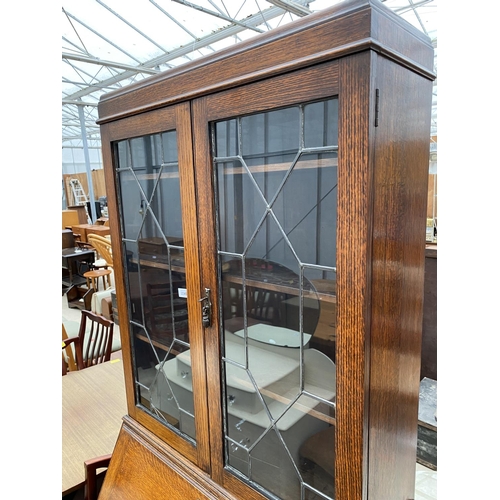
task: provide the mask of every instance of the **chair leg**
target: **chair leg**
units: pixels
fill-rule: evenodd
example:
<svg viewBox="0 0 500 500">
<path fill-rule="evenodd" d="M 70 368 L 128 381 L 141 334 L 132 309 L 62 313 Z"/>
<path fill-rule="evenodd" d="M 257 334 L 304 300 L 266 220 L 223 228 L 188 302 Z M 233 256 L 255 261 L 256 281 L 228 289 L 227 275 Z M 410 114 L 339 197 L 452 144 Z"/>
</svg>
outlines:
<svg viewBox="0 0 500 500">
<path fill-rule="evenodd" d="M 97 499 L 98 495 L 97 486 L 97 470 L 101 468 L 108 468 L 111 458 L 111 454 L 90 459 L 84 462 L 86 481 L 85 490 L 85 500 L 93 500 Z"/>
</svg>

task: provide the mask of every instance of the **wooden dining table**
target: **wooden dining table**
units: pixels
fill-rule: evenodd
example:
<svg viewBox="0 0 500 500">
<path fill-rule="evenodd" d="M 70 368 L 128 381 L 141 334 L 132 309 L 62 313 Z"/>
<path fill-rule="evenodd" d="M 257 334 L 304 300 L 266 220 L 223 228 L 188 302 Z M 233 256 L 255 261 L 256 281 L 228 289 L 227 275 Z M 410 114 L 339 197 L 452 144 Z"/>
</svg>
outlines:
<svg viewBox="0 0 500 500">
<path fill-rule="evenodd" d="M 78 371 L 70 372 L 62 378 L 62 495 L 72 492 L 83 486 L 85 479 L 84 461 L 100 456 L 112 453 L 122 424 L 122 418 L 127 412 L 126 395 L 122 360 L 119 358 Z"/>
</svg>

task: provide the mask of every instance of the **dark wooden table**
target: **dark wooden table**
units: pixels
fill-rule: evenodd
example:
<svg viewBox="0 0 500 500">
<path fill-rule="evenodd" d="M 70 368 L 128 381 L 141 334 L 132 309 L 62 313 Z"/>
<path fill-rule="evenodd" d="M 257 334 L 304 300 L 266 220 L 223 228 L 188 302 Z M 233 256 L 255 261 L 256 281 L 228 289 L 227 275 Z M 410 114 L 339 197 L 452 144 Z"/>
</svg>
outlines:
<svg viewBox="0 0 500 500">
<path fill-rule="evenodd" d="M 75 284 L 74 281 L 75 275 L 79 275 L 77 267 L 77 263 L 80 262 L 95 263 L 95 252 L 92 250 L 83 250 L 77 247 L 71 247 L 69 248 L 62 248 L 62 268 L 68 270 L 69 276 L 69 282 L 64 284 L 68 286 L 71 286 Z M 86 281 L 82 276 L 82 282 Z"/>
</svg>

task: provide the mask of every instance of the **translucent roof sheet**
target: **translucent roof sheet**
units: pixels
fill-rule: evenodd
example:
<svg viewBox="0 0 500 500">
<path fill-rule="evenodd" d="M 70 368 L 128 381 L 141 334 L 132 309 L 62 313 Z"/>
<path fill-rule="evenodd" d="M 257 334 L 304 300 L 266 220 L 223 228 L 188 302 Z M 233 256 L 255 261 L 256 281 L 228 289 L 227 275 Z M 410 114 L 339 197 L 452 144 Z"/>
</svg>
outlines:
<svg viewBox="0 0 500 500">
<path fill-rule="evenodd" d="M 62 148 L 83 148 L 82 129 L 78 106 L 83 104 L 85 133 L 89 147 L 100 148 L 99 129 L 95 122 L 97 118 L 97 104 L 102 94 L 131 84 L 149 76 L 179 65 L 293 21 L 310 13 L 322 10 L 343 0 L 138 0 L 129 3 L 118 0 L 63 0 L 61 13 L 62 33 Z M 437 0 L 385 0 L 386 5 L 417 28 L 430 36 L 437 50 Z M 436 83 L 432 135 L 436 134 L 437 83 Z"/>
</svg>

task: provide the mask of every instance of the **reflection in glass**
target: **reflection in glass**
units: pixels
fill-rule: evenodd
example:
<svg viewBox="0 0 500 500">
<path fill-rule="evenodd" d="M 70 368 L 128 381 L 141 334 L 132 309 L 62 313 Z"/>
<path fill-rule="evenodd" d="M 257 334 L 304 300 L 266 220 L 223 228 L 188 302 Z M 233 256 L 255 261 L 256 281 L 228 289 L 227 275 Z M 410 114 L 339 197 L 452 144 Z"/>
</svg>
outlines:
<svg viewBox="0 0 500 500">
<path fill-rule="evenodd" d="M 185 265 L 176 132 L 171 131 L 118 142 L 114 145 L 118 162 L 117 175 L 119 188 L 127 293 L 137 395 L 137 402 L 164 424 L 192 441 L 195 437 L 194 416 L 190 354 Z"/>
<path fill-rule="evenodd" d="M 333 484 L 336 379 L 335 362 L 337 170 L 337 99 L 322 101 L 219 122 L 213 125 L 219 265 L 222 296 L 221 305 L 224 379 L 226 464 L 233 473 L 259 488 L 285 500 L 334 499 Z"/>
</svg>

